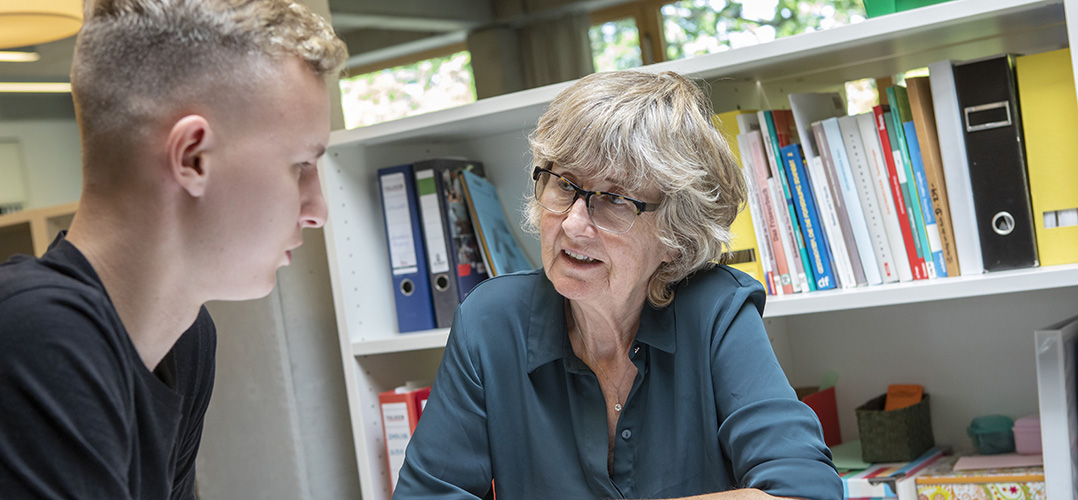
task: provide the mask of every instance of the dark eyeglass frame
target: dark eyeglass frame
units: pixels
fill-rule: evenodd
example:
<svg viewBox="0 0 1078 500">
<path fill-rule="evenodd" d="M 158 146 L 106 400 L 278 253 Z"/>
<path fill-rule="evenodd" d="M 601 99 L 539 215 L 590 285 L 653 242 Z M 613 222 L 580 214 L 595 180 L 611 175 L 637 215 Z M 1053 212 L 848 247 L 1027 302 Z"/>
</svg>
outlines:
<svg viewBox="0 0 1078 500">
<path fill-rule="evenodd" d="M 553 210 L 539 203 L 545 209 L 554 213 L 562 214 L 568 212 L 579 198 L 583 195 L 590 219 L 598 228 L 615 233 L 623 233 L 629 231 L 635 224 L 635 218 L 644 212 L 656 211 L 661 203 L 648 203 L 617 193 L 600 191 L 586 190 L 563 176 L 543 167 L 535 166 L 532 175 L 533 180 L 537 183 L 540 175 L 545 172 L 565 182 L 575 190 L 574 196 L 567 208 L 561 211 Z M 595 195 L 606 195 L 618 197 L 634 204 L 636 208 L 633 222 L 623 231 L 616 231 L 597 224 L 592 216 L 591 198 Z M 533 195 L 538 202 L 539 193 L 534 189 Z"/>
</svg>

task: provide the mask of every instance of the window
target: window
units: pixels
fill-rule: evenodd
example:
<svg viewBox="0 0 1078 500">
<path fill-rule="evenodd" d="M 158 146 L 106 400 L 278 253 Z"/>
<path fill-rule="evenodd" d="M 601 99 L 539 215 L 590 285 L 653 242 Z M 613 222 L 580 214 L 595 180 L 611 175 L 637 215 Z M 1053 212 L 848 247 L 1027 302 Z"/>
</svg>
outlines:
<svg viewBox="0 0 1078 500">
<path fill-rule="evenodd" d="M 662 27 L 665 35 L 666 59 L 671 60 L 712 53 L 765 42 L 784 37 L 863 21 L 866 17 L 860 0 L 680 0 L 661 6 Z"/>
<path fill-rule="evenodd" d="M 642 66 L 642 56 L 638 30 L 635 18 L 629 17 L 591 26 L 589 31 L 595 71 L 601 72 L 628 69 Z"/>
<path fill-rule="evenodd" d="M 450 53 L 383 69 L 357 68 L 361 74 L 340 79 L 342 108 L 347 129 L 368 125 L 457 106 L 476 101 L 476 94 L 470 56 L 468 50 L 460 50 Z"/>
<path fill-rule="evenodd" d="M 786 36 L 860 22 L 866 18 L 861 0 L 638 0 L 634 2 L 593 12 L 591 34 L 593 57 L 597 71 L 606 71 L 701 55 L 769 41 Z M 631 49 L 634 39 L 639 47 Z"/>
</svg>

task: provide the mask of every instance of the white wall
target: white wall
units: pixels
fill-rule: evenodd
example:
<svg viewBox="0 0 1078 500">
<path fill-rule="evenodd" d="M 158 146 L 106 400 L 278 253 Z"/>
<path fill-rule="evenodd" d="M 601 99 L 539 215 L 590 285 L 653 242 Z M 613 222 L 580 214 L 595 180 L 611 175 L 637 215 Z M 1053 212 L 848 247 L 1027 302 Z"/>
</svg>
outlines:
<svg viewBox="0 0 1078 500">
<path fill-rule="evenodd" d="M 0 141 L 17 141 L 20 145 L 25 169 L 26 209 L 40 208 L 77 201 L 80 195 L 82 178 L 81 167 L 81 151 L 77 126 L 74 120 L 14 120 L 0 122 Z"/>
</svg>

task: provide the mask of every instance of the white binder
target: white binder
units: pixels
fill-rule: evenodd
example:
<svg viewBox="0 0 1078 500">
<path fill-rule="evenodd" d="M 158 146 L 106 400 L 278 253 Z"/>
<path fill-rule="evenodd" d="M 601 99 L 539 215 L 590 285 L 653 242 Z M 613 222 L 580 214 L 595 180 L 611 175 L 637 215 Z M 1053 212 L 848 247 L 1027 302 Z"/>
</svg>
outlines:
<svg viewBox="0 0 1078 500">
<path fill-rule="evenodd" d="M 972 190 L 957 95 L 954 82 L 952 61 L 944 60 L 929 65 L 930 83 L 939 144 L 957 254 L 962 275 L 978 275 L 984 272 L 977 222 L 972 196 Z"/>
<path fill-rule="evenodd" d="M 1078 499 L 1078 464 L 1075 460 L 1078 449 L 1078 384 L 1076 380 L 1076 350 L 1078 346 L 1078 316 L 1035 331 L 1036 362 L 1041 434 L 1047 499 Z"/>
</svg>

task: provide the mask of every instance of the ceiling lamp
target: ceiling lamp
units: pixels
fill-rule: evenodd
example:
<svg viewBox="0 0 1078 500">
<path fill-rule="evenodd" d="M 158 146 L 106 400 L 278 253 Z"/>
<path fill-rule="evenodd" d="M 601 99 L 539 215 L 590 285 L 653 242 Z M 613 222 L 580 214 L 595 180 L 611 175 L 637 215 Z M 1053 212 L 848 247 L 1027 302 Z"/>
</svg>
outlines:
<svg viewBox="0 0 1078 500">
<path fill-rule="evenodd" d="M 2 0 L 0 4 L 0 49 L 33 45 L 59 40 L 76 34 L 81 26 L 83 18 L 83 0 Z"/>
</svg>

